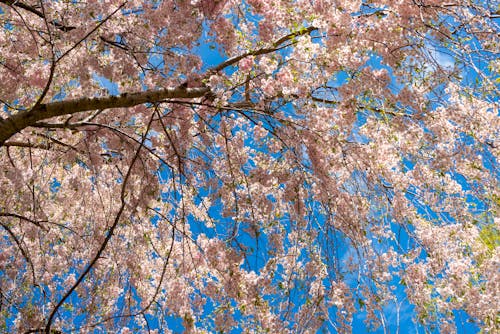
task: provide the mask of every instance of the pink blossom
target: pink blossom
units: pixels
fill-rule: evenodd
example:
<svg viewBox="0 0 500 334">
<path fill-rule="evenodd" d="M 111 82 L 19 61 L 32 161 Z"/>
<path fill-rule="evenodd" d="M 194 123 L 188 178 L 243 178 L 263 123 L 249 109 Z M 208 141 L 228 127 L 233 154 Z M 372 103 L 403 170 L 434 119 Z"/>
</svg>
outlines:
<svg viewBox="0 0 500 334">
<path fill-rule="evenodd" d="M 173 332 L 172 323 L 181 324 L 186 332 L 351 332 L 360 319 L 392 331 L 390 308 L 395 302 L 426 330 L 439 325 L 442 332 L 456 332 L 454 314 L 466 313 L 485 332 L 498 332 L 499 269 L 498 170 L 498 61 L 494 59 L 498 27 L 493 9 L 478 1 L 445 5 L 436 0 L 420 1 L 248 0 L 130 1 L 25 1 L 2 1 L 0 37 L 0 109 L 0 321 L 9 332 Z M 119 88 L 119 95 L 110 96 L 101 75 Z M 445 54 L 453 54 L 455 66 L 446 66 Z"/>
</svg>

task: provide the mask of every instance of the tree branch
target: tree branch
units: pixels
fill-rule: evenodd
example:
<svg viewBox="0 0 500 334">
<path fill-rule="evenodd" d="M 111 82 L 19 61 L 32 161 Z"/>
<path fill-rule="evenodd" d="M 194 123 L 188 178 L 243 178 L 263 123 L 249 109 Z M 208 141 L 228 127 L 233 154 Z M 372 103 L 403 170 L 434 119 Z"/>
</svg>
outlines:
<svg viewBox="0 0 500 334">
<path fill-rule="evenodd" d="M 41 18 L 45 20 L 46 19 L 44 13 L 40 11 L 34 7 L 18 1 L 10 0 L 0 0 L 0 3 L 3 3 L 9 6 L 15 6 L 23 9 L 31 13 L 36 15 Z M 67 26 L 54 20 L 50 22 L 49 23 L 54 26 L 58 29 L 62 31 L 67 32 L 77 28 L 74 26 Z"/>
<path fill-rule="evenodd" d="M 45 220 L 41 221 L 34 220 L 24 216 L 14 213 L 4 212 L 0 212 L 0 217 L 5 217 L 18 218 L 18 219 L 26 221 L 35 225 L 38 227 L 43 229 L 41 223 L 45 223 L 49 222 Z"/>
<path fill-rule="evenodd" d="M 21 240 L 19 240 L 15 234 L 10 228 L 9 226 L 5 224 L 0 222 L 0 227 L 1 225 L 4 229 L 9 234 L 16 244 L 18 248 L 28 264 L 31 270 L 33 285 L 37 284 L 36 283 L 36 280 L 35 271 L 33 263 L 26 250 L 22 247 Z"/>
<path fill-rule="evenodd" d="M 118 96 L 110 96 L 94 98 L 84 98 L 53 102 L 40 104 L 32 109 L 19 112 L 11 116 L 6 119 L 0 120 L 0 146 L 3 146 L 6 141 L 15 134 L 39 121 L 59 116 L 75 114 L 75 113 L 99 109 L 121 108 L 130 107 L 146 103 L 152 103 L 173 98 L 196 98 L 204 96 L 210 91 L 208 87 L 189 88 L 179 87 L 161 89 L 135 93 L 125 93 Z"/>
<path fill-rule="evenodd" d="M 32 148 L 48 150 L 52 147 L 51 146 L 50 144 L 35 144 L 27 142 L 19 141 L 8 141 L 3 144 L 3 146 L 8 147 L 17 147 Z"/>
<path fill-rule="evenodd" d="M 253 56 L 262 55 L 277 51 L 279 49 L 280 45 L 289 40 L 291 40 L 299 36 L 305 35 L 310 33 L 318 29 L 314 27 L 308 27 L 284 36 L 273 43 L 271 47 L 258 49 L 254 51 L 250 51 L 238 56 L 233 57 L 228 59 L 212 69 L 210 72 L 218 72 L 227 67 L 232 65 L 249 56 Z"/>
</svg>

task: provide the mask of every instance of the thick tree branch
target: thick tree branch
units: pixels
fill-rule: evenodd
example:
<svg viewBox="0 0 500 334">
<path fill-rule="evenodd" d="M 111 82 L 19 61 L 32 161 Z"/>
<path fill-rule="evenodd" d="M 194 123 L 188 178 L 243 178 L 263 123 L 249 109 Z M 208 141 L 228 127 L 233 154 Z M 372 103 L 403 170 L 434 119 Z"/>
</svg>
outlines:
<svg viewBox="0 0 500 334">
<path fill-rule="evenodd" d="M 11 137 L 15 134 L 39 121 L 59 116 L 75 114 L 75 113 L 99 109 L 120 108 L 130 107 L 146 103 L 152 103 L 174 98 L 196 98 L 204 96 L 210 91 L 208 87 L 188 88 L 179 86 L 174 88 L 168 88 L 135 93 L 125 93 L 118 96 L 111 96 L 95 98 L 84 98 L 53 102 L 49 103 L 43 103 L 30 110 L 22 111 L 15 114 L 6 119 L 0 120 L 0 145 L 2 145 Z"/>
</svg>

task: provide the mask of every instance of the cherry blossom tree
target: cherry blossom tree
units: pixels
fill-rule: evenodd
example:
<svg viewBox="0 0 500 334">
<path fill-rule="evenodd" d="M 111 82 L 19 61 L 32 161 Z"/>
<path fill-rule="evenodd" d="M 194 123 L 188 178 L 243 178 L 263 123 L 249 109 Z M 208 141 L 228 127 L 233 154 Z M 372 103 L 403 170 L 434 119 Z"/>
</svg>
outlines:
<svg viewBox="0 0 500 334">
<path fill-rule="evenodd" d="M 466 0 L 365 1 L 353 0 L 210 0 L 94 1 L 0 0 L 0 153 L 0 325 L 3 331 L 26 333 L 106 332 L 169 332 L 175 325 L 187 332 L 242 331 L 279 333 L 329 331 L 350 332 L 355 314 L 364 313 L 367 328 L 387 327 L 390 305 L 412 304 L 415 322 L 448 333 L 455 332 L 457 312 L 462 312 L 479 328 L 492 333 L 500 330 L 500 264 L 499 175 L 499 7 L 494 1 Z"/>
</svg>

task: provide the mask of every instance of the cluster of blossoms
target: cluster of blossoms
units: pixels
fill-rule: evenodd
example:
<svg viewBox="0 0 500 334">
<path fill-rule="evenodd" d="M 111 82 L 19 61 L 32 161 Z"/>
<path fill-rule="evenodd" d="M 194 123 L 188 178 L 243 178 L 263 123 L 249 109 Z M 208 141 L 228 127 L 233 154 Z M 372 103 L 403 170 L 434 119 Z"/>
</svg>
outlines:
<svg viewBox="0 0 500 334">
<path fill-rule="evenodd" d="M 500 239 L 498 168 L 500 123 L 498 105 L 498 10 L 490 2 L 466 1 L 444 4 L 440 1 L 233 0 L 93 1 L 0 0 L 0 326 L 2 330 L 24 333 L 59 332 L 169 332 L 181 327 L 187 332 L 243 330 L 274 333 L 331 331 L 350 332 L 356 315 L 363 312 L 367 327 L 387 326 L 387 310 L 406 301 L 415 306 L 415 320 L 430 328 L 440 325 L 443 332 L 456 331 L 455 312 L 462 311 L 485 332 L 498 332 Z"/>
</svg>

